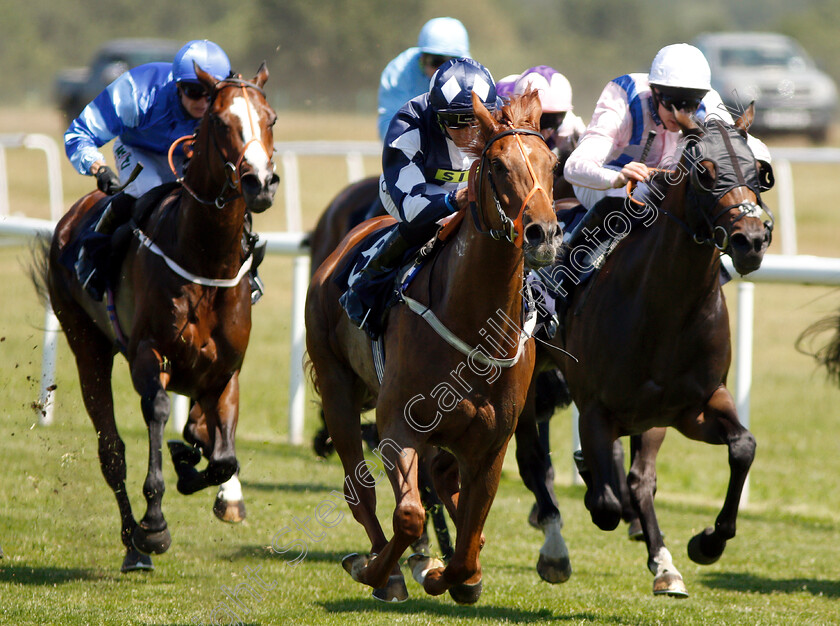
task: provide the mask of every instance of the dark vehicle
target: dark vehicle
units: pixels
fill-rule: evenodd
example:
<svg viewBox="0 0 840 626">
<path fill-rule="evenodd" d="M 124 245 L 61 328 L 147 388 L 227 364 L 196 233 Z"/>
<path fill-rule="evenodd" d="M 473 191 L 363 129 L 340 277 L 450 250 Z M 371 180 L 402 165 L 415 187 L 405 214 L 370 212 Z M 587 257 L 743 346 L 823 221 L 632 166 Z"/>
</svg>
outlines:
<svg viewBox="0 0 840 626">
<path fill-rule="evenodd" d="M 150 38 L 127 38 L 108 41 L 97 51 L 89 67 L 69 68 L 59 71 L 55 81 L 55 98 L 58 106 L 65 116 L 68 122 L 78 116 L 82 109 L 112 82 L 128 69 L 150 62 L 171 62 L 183 43 L 171 40 Z"/>
<path fill-rule="evenodd" d="M 837 107 L 837 89 L 833 80 L 818 68 L 805 50 L 794 40 L 779 33 L 728 32 L 702 34 L 693 42 L 705 55 L 710 65 L 712 87 L 718 91 L 725 105 L 732 108 L 734 118 L 754 100 L 756 104 L 756 116 L 750 131 L 758 135 L 778 132 L 794 132 L 807 134 L 817 141 L 824 141 Z"/>
</svg>

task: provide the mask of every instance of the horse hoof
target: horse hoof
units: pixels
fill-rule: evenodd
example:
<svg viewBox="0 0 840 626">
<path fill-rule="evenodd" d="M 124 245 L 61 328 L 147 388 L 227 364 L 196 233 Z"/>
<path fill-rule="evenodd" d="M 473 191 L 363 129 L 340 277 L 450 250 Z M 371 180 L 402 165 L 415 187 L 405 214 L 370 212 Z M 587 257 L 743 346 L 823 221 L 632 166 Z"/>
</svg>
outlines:
<svg viewBox="0 0 840 626">
<path fill-rule="evenodd" d="M 323 428 L 317 432 L 313 439 L 312 446 L 313 444 L 313 449 L 317 456 L 323 458 L 327 458 L 334 453 L 335 448 L 331 438 L 326 429 L 327 428 Z"/>
<path fill-rule="evenodd" d="M 355 581 L 360 582 L 359 577 L 361 571 L 367 566 L 371 559 L 370 555 L 363 555 L 356 553 L 352 553 L 345 556 L 342 560 L 342 566 L 351 576 Z"/>
<path fill-rule="evenodd" d="M 391 575 L 385 588 L 375 589 L 372 593 L 372 597 L 377 600 L 384 602 L 405 602 L 408 598 L 408 592 L 403 575 Z"/>
<path fill-rule="evenodd" d="M 424 531 L 418 540 L 411 544 L 411 547 L 414 553 L 430 554 L 431 548 L 430 540 L 427 532 Z"/>
<path fill-rule="evenodd" d="M 719 559 L 723 552 L 726 544 L 725 540 L 718 539 L 714 532 L 714 529 L 709 527 L 700 533 L 696 535 L 689 541 L 687 549 L 688 555 L 693 562 L 704 565 L 715 563 Z"/>
<path fill-rule="evenodd" d="M 196 466 L 201 460 L 202 455 L 200 449 L 196 446 L 192 446 L 181 440 L 168 440 L 167 443 L 173 463 L 177 470 L 179 465 L 188 465 L 192 467 Z"/>
<path fill-rule="evenodd" d="M 439 559 L 419 553 L 413 553 L 408 559 L 408 565 L 412 573 L 412 576 L 418 584 L 423 585 L 428 572 L 433 569 L 444 568 L 445 564 Z"/>
<path fill-rule="evenodd" d="M 171 544 L 171 537 L 167 527 L 165 527 L 161 530 L 152 532 L 148 532 L 139 525 L 135 529 L 132 536 L 132 543 L 135 549 L 147 555 L 154 554 L 162 554 L 166 552 Z"/>
<path fill-rule="evenodd" d="M 677 598 L 688 598 L 688 594 L 682 577 L 677 573 L 671 572 L 667 572 L 658 576 L 654 579 L 653 590 L 654 595 L 665 595 Z"/>
<path fill-rule="evenodd" d="M 544 581 L 553 584 L 565 583 L 571 577 L 572 569 L 569 558 L 552 559 L 540 554 L 537 565 L 537 572 Z"/>
<path fill-rule="evenodd" d="M 476 603 L 481 595 L 482 587 L 482 582 L 480 579 L 477 583 L 473 584 L 464 583 L 452 586 L 448 590 L 450 595 L 455 602 L 462 605 L 471 605 Z"/>
<path fill-rule="evenodd" d="M 155 570 L 150 556 L 142 553 L 134 548 L 129 548 L 127 552 L 120 570 L 122 574 L 135 571 L 150 571 Z"/>
<path fill-rule="evenodd" d="M 644 535 L 641 524 L 640 520 L 636 518 L 629 523 L 628 528 L 628 538 L 632 541 L 644 541 Z"/>
<path fill-rule="evenodd" d="M 246 512 L 244 502 L 240 500 L 232 502 L 217 497 L 214 503 L 213 512 L 219 520 L 229 523 L 241 523 L 246 517 Z"/>
</svg>

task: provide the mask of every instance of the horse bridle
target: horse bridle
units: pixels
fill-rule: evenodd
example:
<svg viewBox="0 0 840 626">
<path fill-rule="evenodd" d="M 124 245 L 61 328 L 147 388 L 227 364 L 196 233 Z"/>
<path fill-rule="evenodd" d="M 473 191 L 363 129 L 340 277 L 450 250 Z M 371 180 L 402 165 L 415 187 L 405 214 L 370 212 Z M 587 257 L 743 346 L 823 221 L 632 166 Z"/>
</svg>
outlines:
<svg viewBox="0 0 840 626">
<path fill-rule="evenodd" d="M 250 107 L 247 107 L 249 121 L 254 137 L 246 143 L 243 147 L 235 164 L 228 159 L 220 147 L 214 127 L 210 131 L 213 147 L 224 162 L 225 178 L 225 183 L 215 199 L 209 200 L 203 199 L 187 185 L 183 176 L 177 177 L 176 181 L 198 202 L 207 206 L 214 206 L 218 209 L 222 209 L 230 202 L 242 196 L 240 168 L 246 151 L 251 143 L 256 143 L 263 147 L 270 160 L 272 156 L 261 142 L 256 138 L 258 133 L 254 132 L 254 121 L 251 116 Z M 265 92 L 257 85 L 237 76 L 224 79 L 215 85 L 208 110 L 208 119 L 214 117 L 212 113 L 212 103 L 220 92 L 227 87 L 240 87 L 246 100 L 250 103 L 248 96 L 247 89 L 253 89 L 266 98 Z M 184 150 L 188 157 L 191 156 L 193 145 L 197 137 L 198 129 L 194 134 L 182 137 L 175 141 L 170 147 L 168 155 L 170 169 L 176 174 L 173 158 L 174 151 L 177 146 L 184 142 Z M 234 190 L 234 194 L 225 197 L 229 190 Z"/>
<path fill-rule="evenodd" d="M 688 159 L 692 166 L 689 171 L 691 192 L 689 206 L 694 208 L 702 217 L 709 232 L 708 236 L 702 236 L 682 220 L 670 212 L 660 208 L 659 210 L 678 224 L 699 245 L 709 245 L 724 253 L 729 253 L 731 227 L 745 217 L 760 218 L 763 211 L 770 218 L 764 222 L 765 228 L 772 234 L 775 220 L 773 214 L 761 199 L 759 185 L 747 180 L 740 165 L 727 129 L 720 120 L 714 120 L 722 137 L 726 154 L 736 179 L 732 184 L 719 188 L 707 189 L 699 180 L 698 169 L 702 168 L 702 154 L 693 154 L 687 150 Z M 732 190 L 741 187 L 748 187 L 755 195 L 757 202 L 745 201 L 725 206 L 719 210 L 711 217 L 706 209 L 701 204 L 715 206 L 719 200 Z M 739 213 L 731 222 L 728 228 L 716 224 L 719 218 L 736 208 Z M 701 202 L 705 197 L 711 198 L 711 202 Z"/>
<path fill-rule="evenodd" d="M 521 139 L 520 135 L 533 135 L 538 137 L 545 143 L 545 138 L 537 131 L 525 128 L 509 128 L 489 138 L 486 143 L 479 158 L 471 169 L 469 180 L 469 204 L 478 230 L 483 234 L 487 234 L 497 240 L 504 238 L 517 247 L 521 247 L 524 234 L 523 219 L 525 208 L 532 197 L 540 190 L 551 203 L 551 199 L 548 193 L 539 181 Z M 487 153 L 492 144 L 503 137 L 513 135 L 517 141 L 529 172 L 533 180 L 533 186 L 523 201 L 516 218 L 512 219 L 506 214 L 502 208 L 497 189 L 493 176 L 492 169 L 488 168 L 487 173 L 495 206 L 502 224 L 502 228 L 494 229 L 488 225 L 487 230 L 482 230 L 480 214 L 476 205 L 482 196 L 481 187 L 483 180 L 481 173 L 482 168 L 487 159 Z"/>
</svg>

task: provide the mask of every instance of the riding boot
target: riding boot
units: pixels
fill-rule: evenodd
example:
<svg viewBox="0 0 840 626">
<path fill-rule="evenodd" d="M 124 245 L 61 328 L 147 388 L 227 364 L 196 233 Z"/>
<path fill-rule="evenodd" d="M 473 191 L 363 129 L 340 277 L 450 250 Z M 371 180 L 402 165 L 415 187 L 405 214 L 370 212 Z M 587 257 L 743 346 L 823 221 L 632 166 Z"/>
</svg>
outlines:
<svg viewBox="0 0 840 626">
<path fill-rule="evenodd" d="M 564 267 L 563 277 L 567 292 L 580 283 L 583 275 L 590 271 L 594 262 L 600 255 L 602 245 L 608 242 L 609 236 L 605 231 L 604 224 L 608 216 L 614 212 L 624 212 L 624 197 L 606 196 L 593 206 L 583 217 L 570 234 L 569 238 L 562 243 L 555 258 L 555 267 Z M 557 315 L 562 320 L 569 297 L 557 298 Z M 578 252 L 573 258 L 572 254 L 576 249 L 586 253 Z"/>
<path fill-rule="evenodd" d="M 75 268 L 79 281 L 92 298 L 98 301 L 102 299 L 110 277 L 107 273 L 113 269 L 114 247 L 112 237 L 119 227 L 128 222 L 131 218 L 136 199 L 132 196 L 125 193 L 119 193 L 113 196 L 94 227 L 93 231 L 101 235 L 100 244 L 95 246 L 95 250 L 86 245 L 82 246 Z M 126 238 L 121 237 L 121 242 Z"/>
<path fill-rule="evenodd" d="M 402 235 L 398 227 L 387 235 L 376 254 L 371 258 L 354 282 L 365 284 L 383 276 L 393 270 L 394 266 L 400 262 L 405 252 L 410 248 L 410 244 Z M 351 285 L 342 297 L 341 302 L 352 322 L 361 328 L 369 312 L 369 306 L 363 302 L 354 288 Z"/>
</svg>

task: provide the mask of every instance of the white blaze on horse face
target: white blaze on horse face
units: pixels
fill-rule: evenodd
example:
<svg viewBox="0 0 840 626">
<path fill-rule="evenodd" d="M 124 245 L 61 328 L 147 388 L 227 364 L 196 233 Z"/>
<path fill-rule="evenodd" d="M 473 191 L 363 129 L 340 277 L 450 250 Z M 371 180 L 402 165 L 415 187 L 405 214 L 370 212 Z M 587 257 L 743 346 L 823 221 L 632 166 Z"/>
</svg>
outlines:
<svg viewBox="0 0 840 626">
<path fill-rule="evenodd" d="M 270 160 L 270 155 L 261 141 L 259 119 L 256 109 L 248 99 L 241 96 L 236 96 L 229 110 L 232 114 L 240 119 L 242 130 L 242 138 L 246 148 L 242 159 L 251 166 L 256 176 L 261 180 L 267 180 L 273 173 L 273 166 Z"/>
</svg>

